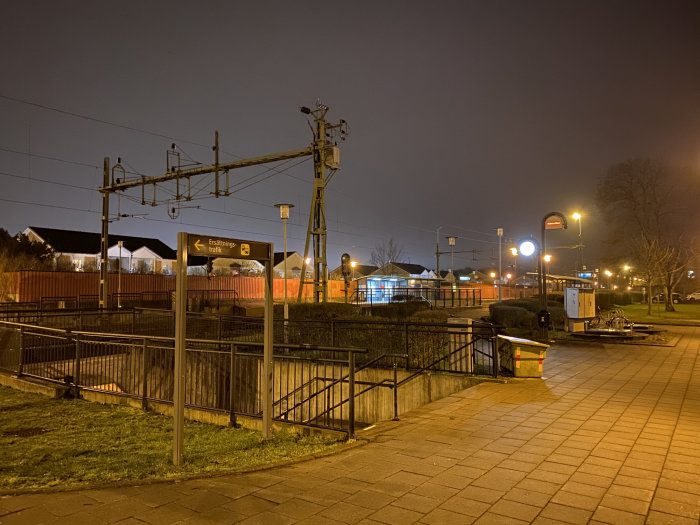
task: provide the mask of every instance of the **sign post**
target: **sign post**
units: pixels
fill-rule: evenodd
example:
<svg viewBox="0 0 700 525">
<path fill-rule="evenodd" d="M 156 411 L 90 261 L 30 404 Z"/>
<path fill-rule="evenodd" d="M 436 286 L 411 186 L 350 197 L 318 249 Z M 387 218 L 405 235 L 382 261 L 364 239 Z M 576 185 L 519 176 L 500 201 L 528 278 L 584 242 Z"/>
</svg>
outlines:
<svg viewBox="0 0 700 525">
<path fill-rule="evenodd" d="M 540 291 L 540 311 L 538 314 L 538 323 L 541 328 L 541 336 L 544 341 L 548 338 L 548 330 L 550 322 L 550 315 L 547 308 L 547 275 L 544 264 L 544 256 L 546 252 L 545 230 L 567 229 L 568 224 L 565 216 L 562 213 L 554 211 L 549 213 L 543 217 L 541 227 L 541 242 L 539 248 L 539 255 L 538 268 Z"/>
<path fill-rule="evenodd" d="M 263 396 L 263 439 L 270 439 L 272 435 L 273 333 L 273 244 L 244 240 L 216 237 L 179 232 L 176 276 L 175 325 L 174 396 L 174 429 L 173 464 L 177 466 L 182 464 L 184 441 L 184 410 L 186 363 L 186 322 L 187 300 L 187 264 L 188 254 L 203 256 L 258 260 L 265 262 L 265 278 L 263 380 L 261 387 Z"/>
</svg>

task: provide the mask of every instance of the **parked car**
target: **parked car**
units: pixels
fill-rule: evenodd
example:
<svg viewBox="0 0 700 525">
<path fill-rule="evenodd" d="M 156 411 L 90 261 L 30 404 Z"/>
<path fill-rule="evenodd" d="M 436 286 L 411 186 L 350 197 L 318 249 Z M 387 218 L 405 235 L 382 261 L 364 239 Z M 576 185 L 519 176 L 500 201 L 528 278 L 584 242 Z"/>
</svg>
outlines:
<svg viewBox="0 0 700 525">
<path fill-rule="evenodd" d="M 665 301 L 665 294 L 662 293 L 652 297 L 652 302 L 655 303 L 664 303 Z M 672 303 L 677 304 L 681 302 L 682 298 L 680 293 L 672 293 Z"/>
<path fill-rule="evenodd" d="M 700 291 L 696 291 L 692 293 L 691 293 L 686 296 L 686 301 L 692 302 L 696 301 L 700 301 Z"/>
</svg>

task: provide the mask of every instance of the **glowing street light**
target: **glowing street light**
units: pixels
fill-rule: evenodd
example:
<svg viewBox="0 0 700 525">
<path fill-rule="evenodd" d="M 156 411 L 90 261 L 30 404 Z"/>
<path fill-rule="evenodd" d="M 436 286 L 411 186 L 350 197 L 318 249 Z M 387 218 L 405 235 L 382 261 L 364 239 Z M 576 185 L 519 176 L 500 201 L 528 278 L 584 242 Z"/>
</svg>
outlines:
<svg viewBox="0 0 700 525">
<path fill-rule="evenodd" d="M 583 255 L 582 232 L 582 215 L 577 212 L 571 214 L 573 219 L 578 222 L 579 226 L 578 240 L 579 256 L 579 269 L 582 273 L 584 269 L 583 262 Z"/>
</svg>

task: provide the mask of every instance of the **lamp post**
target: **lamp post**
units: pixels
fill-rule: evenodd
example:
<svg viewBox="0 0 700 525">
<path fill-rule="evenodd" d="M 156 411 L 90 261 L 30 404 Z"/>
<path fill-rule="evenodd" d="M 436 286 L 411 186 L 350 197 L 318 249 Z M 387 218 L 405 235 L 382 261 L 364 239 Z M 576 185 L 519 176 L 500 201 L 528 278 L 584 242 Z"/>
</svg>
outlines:
<svg viewBox="0 0 700 525">
<path fill-rule="evenodd" d="M 118 309 L 122 308 L 121 307 L 121 267 L 122 253 L 123 241 L 119 239 L 118 244 L 119 250 L 118 273 L 118 290 L 117 295 L 118 301 Z"/>
<path fill-rule="evenodd" d="M 456 243 L 456 237 L 452 236 L 448 236 L 448 243 L 451 248 L 451 265 L 450 272 L 452 272 L 454 277 L 454 247 Z"/>
<path fill-rule="evenodd" d="M 546 279 L 546 275 L 550 273 L 550 269 L 549 264 L 550 263 L 552 259 L 552 255 L 550 254 L 545 254 L 544 256 L 544 260 L 546 264 L 545 269 L 545 277 Z"/>
<path fill-rule="evenodd" d="M 513 256 L 513 262 L 514 260 L 513 267 L 513 272 L 514 278 L 517 278 L 517 256 L 519 255 L 518 250 L 519 249 L 515 247 L 511 247 L 510 249 L 511 253 Z"/>
<path fill-rule="evenodd" d="M 288 302 L 287 279 L 287 221 L 289 217 L 289 209 L 295 206 L 292 204 L 275 204 L 275 207 L 279 208 L 281 217 L 283 224 L 283 252 L 284 292 L 283 312 L 285 331 L 285 343 L 287 338 L 286 339 L 288 320 Z"/>
<path fill-rule="evenodd" d="M 497 229 L 497 234 L 499 241 L 499 262 L 498 285 L 498 296 L 499 302 L 501 302 L 502 296 L 501 290 L 502 272 L 502 246 L 501 242 L 502 242 L 503 231 L 502 227 Z"/>
<path fill-rule="evenodd" d="M 547 309 L 547 292 L 546 273 L 544 269 L 544 255 L 546 251 L 546 243 L 545 232 L 548 230 L 567 229 L 568 225 L 565 216 L 559 212 L 551 212 L 543 217 L 541 224 L 541 242 L 539 248 L 539 266 L 540 288 L 540 305 L 541 309 L 538 316 L 538 320 L 542 330 L 542 338 L 546 340 L 548 337 L 549 317 L 549 313 Z"/>
<path fill-rule="evenodd" d="M 583 264 L 583 255 L 582 232 L 582 215 L 576 211 L 572 216 L 579 224 L 578 242 L 579 254 L 579 266 L 578 268 L 582 273 L 584 269 Z"/>
</svg>

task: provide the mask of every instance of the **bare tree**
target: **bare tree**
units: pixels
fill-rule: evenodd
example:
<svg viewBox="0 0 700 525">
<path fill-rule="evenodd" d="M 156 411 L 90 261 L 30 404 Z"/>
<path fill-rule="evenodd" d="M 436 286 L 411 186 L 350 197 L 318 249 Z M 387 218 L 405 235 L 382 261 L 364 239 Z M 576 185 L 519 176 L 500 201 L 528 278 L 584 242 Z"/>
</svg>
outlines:
<svg viewBox="0 0 700 525">
<path fill-rule="evenodd" d="M 393 239 L 389 239 L 388 242 L 377 244 L 371 253 L 370 260 L 370 264 L 379 267 L 381 267 L 390 262 L 405 262 L 405 256 L 402 247 L 395 243 Z"/>
<path fill-rule="evenodd" d="M 671 170 L 659 162 L 647 159 L 634 159 L 611 167 L 599 182 L 596 196 L 597 204 L 606 223 L 607 231 L 608 257 L 619 262 L 633 254 L 635 268 L 646 275 L 649 293 L 653 284 L 663 284 L 665 289 L 666 311 L 673 311 L 672 293 L 694 256 L 696 240 L 687 233 L 698 223 L 696 203 L 688 195 L 697 195 L 698 187 L 697 175 L 689 171 Z"/>
</svg>

